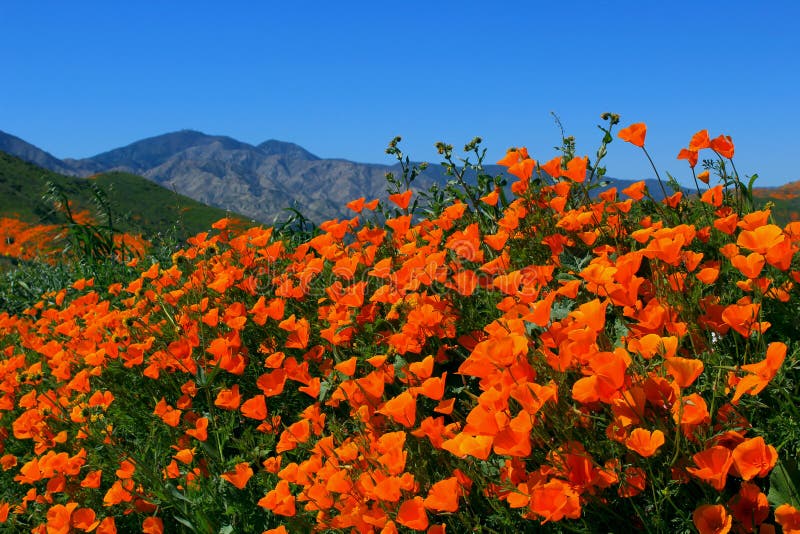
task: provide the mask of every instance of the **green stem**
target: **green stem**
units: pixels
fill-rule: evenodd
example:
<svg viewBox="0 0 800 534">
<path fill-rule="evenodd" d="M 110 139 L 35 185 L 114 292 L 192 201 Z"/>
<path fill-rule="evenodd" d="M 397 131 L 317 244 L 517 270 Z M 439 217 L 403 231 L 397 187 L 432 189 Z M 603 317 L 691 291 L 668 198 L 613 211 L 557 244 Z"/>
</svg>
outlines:
<svg viewBox="0 0 800 534">
<path fill-rule="evenodd" d="M 660 187 L 665 199 L 668 197 L 666 190 L 661 179 L 658 171 L 651 157 L 648 152 L 644 146 L 641 146 L 642 149 L 650 163 L 654 171 Z"/>
</svg>

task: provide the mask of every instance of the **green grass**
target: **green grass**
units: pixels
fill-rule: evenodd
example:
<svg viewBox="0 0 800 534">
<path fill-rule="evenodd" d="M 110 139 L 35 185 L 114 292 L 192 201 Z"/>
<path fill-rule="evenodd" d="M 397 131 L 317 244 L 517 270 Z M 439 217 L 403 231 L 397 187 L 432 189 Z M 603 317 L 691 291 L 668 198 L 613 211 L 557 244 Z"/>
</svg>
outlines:
<svg viewBox="0 0 800 534">
<path fill-rule="evenodd" d="M 213 222 L 228 215 L 247 224 L 249 219 L 218 208 L 211 207 L 164 188 L 144 178 L 124 172 L 111 172 L 98 175 L 89 179 L 65 176 L 46 170 L 0 151 L 0 217 L 14 217 L 30 223 L 41 223 L 60 222 L 53 209 L 43 198 L 47 192 L 49 182 L 57 185 L 74 204 L 77 209 L 88 209 L 93 212 L 91 181 L 107 193 L 117 229 L 124 232 L 141 233 L 147 236 L 155 236 L 167 228 L 175 228 L 179 240 L 208 229 Z"/>
</svg>

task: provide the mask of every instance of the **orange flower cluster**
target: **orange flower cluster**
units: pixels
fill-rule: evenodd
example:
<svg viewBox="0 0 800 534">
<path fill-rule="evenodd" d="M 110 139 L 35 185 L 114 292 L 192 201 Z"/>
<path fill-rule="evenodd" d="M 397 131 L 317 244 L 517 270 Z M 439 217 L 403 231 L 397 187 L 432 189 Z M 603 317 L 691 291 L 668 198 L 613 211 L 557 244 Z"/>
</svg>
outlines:
<svg viewBox="0 0 800 534">
<path fill-rule="evenodd" d="M 36 260 L 52 264 L 59 261 L 67 236 L 67 230 L 63 225 L 51 224 L 32 224 L 10 217 L 1 217 L 0 222 L 0 256 L 4 256 L 24 260 Z M 118 233 L 113 236 L 114 244 L 118 251 L 124 249 L 128 251 L 127 255 L 142 256 L 150 244 L 140 236 L 124 233 Z M 88 212 L 82 211 L 74 214 L 75 222 L 92 223 Z"/>
<path fill-rule="evenodd" d="M 56 225 L 33 225 L 13 218 L 3 217 L 0 221 L 0 255 L 25 260 L 30 260 L 50 256 L 56 249 L 57 238 L 60 228 Z"/>
<path fill-rule="evenodd" d="M 667 485 L 694 498 L 693 524 L 703 533 L 753 530 L 773 516 L 780 525 L 800 525 L 800 514 L 788 505 L 772 511 L 763 491 L 779 455 L 744 409 L 780 373 L 789 347 L 770 337 L 770 310 L 795 298 L 800 224 L 771 225 L 768 211 L 741 214 L 731 208 L 727 191 L 710 189 L 701 201 L 706 224 L 681 219 L 689 201 L 679 195 L 654 203 L 642 181 L 619 194 L 614 188 L 592 198 L 576 194 L 586 178 L 589 158 L 553 159 L 541 167 L 521 148 L 500 160 L 518 180 L 511 187 L 517 196 L 504 206 L 494 191 L 484 195 L 482 217 L 457 201 L 423 220 L 408 212 L 412 191 L 394 194 L 384 223 L 363 222 L 381 204 L 360 199 L 349 205 L 359 216 L 322 223 L 319 233 L 298 245 L 263 228 L 233 231 L 224 219 L 191 240 L 170 265 L 150 264 L 132 281 L 97 289 L 89 279 L 46 297 L 22 316 L 0 315 L 0 523 L 39 532 L 161 532 L 193 525 L 219 532 L 225 513 L 203 513 L 203 507 L 239 499 L 243 504 L 229 509 L 269 532 L 285 532 L 284 523 L 298 530 L 373 532 L 446 532 L 475 509 L 504 509 L 511 521 L 580 521 L 597 510 L 632 507 Z M 733 157 L 731 139 L 697 134 L 688 151 L 711 148 L 724 157 Z M 638 123 L 620 132 L 622 139 L 643 147 L 647 128 Z M 618 519 L 628 527 L 641 519 L 633 512 Z"/>
</svg>

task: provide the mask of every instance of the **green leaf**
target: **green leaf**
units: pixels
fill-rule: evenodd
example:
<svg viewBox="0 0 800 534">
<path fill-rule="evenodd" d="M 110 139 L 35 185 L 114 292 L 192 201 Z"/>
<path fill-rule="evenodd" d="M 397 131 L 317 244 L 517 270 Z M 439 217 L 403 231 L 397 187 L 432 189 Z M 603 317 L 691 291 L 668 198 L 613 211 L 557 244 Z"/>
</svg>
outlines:
<svg viewBox="0 0 800 534">
<path fill-rule="evenodd" d="M 171 495 L 194 506 L 195 502 L 188 498 L 173 485 L 168 483 L 166 486 L 169 490 Z"/>
<path fill-rule="evenodd" d="M 173 515 L 173 518 L 179 523 L 185 526 L 191 530 L 193 532 L 198 532 L 192 523 L 188 520 L 184 518 L 180 517 L 176 515 Z"/>
<path fill-rule="evenodd" d="M 798 470 L 796 462 L 791 460 L 781 460 L 776 464 L 771 473 L 770 478 L 770 487 L 768 495 L 768 501 L 774 508 L 783 504 L 789 504 L 796 508 L 800 508 L 800 473 Z"/>
<path fill-rule="evenodd" d="M 320 402 L 325 400 L 330 389 L 331 391 L 332 383 L 326 380 L 320 383 L 319 400 Z"/>
</svg>

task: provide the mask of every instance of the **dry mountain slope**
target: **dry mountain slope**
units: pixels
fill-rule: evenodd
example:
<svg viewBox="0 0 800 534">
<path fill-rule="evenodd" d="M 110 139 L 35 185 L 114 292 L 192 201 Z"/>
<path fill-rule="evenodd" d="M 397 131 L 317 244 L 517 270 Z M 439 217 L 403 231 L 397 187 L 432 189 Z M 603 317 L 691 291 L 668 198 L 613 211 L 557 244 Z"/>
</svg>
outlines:
<svg viewBox="0 0 800 534">
<path fill-rule="evenodd" d="M 343 215 L 342 208 L 345 203 L 359 196 L 385 196 L 385 175 L 390 166 L 361 164 L 343 160 L 323 160 L 295 144 L 271 140 L 255 146 L 228 137 L 207 135 L 200 132 L 186 130 L 150 138 L 86 159 L 64 161 L 78 174 L 85 176 L 110 170 L 120 170 L 141 175 L 177 192 L 211 205 L 236 211 L 260 221 L 269 222 L 282 215 L 284 208 L 295 206 L 311 220 L 319 221 Z"/>
</svg>

